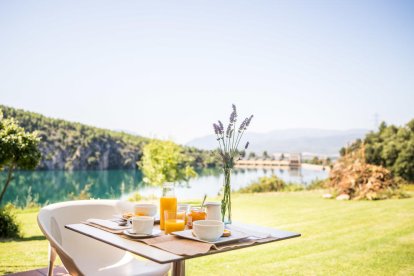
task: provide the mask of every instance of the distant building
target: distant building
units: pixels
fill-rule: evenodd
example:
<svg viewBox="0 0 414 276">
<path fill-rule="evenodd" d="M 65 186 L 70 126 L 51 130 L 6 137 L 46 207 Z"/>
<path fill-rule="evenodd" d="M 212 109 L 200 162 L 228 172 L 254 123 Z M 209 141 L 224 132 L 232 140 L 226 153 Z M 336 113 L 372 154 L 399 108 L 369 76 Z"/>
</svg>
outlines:
<svg viewBox="0 0 414 276">
<path fill-rule="evenodd" d="M 301 165 L 302 159 L 301 153 L 290 153 L 289 156 L 288 161 L 289 159 L 289 166 L 297 167 Z"/>
</svg>

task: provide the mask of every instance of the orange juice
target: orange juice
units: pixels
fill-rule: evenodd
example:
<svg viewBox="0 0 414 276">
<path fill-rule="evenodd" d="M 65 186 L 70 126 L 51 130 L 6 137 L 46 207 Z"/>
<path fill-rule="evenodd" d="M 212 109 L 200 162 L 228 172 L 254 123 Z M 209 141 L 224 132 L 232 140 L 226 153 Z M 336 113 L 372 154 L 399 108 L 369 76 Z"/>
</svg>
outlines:
<svg viewBox="0 0 414 276">
<path fill-rule="evenodd" d="M 207 216 L 207 214 L 204 210 L 204 208 L 196 207 L 192 207 L 190 212 L 187 217 L 187 225 L 189 229 L 192 229 L 192 222 L 199 220 L 205 220 Z"/>
<path fill-rule="evenodd" d="M 185 226 L 184 220 L 180 219 L 169 219 L 165 220 L 165 234 L 169 234 L 176 231 L 180 231 L 184 230 Z"/>
<path fill-rule="evenodd" d="M 160 229 L 163 230 L 164 230 L 164 212 L 167 211 L 172 211 L 176 212 L 177 210 L 177 198 L 175 197 L 161 197 L 160 200 Z"/>
</svg>

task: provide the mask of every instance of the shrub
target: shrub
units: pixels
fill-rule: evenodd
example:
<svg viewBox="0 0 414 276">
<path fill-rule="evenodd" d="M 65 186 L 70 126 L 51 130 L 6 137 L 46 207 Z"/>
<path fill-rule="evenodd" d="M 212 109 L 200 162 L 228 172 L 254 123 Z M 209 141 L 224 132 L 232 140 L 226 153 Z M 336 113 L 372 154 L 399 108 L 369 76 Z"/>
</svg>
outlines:
<svg viewBox="0 0 414 276">
<path fill-rule="evenodd" d="M 308 185 L 306 187 L 307 190 L 311 190 L 322 189 L 326 188 L 326 182 L 328 181 L 324 180 L 314 179 L 316 180 L 310 181 L 312 182 Z"/>
<path fill-rule="evenodd" d="M 273 175 L 269 177 L 265 176 L 259 178 L 258 182 L 254 182 L 249 185 L 245 187 L 240 189 L 239 192 L 244 193 L 256 193 L 267 192 L 280 191 L 284 189 L 286 185 L 286 183 L 275 175 Z"/>
<path fill-rule="evenodd" d="M 20 225 L 16 222 L 16 218 L 14 212 L 13 214 L 13 210 L 14 206 L 12 204 L 8 204 L 5 206 L 0 208 L 0 238 L 4 239 L 5 238 L 19 238 L 20 236 Z"/>
</svg>

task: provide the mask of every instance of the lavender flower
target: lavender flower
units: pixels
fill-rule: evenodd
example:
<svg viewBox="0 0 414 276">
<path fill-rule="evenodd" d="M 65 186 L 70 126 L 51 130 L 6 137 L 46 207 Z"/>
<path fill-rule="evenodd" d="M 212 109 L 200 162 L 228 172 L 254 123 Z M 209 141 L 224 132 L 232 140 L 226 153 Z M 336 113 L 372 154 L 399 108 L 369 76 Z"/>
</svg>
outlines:
<svg viewBox="0 0 414 276">
<path fill-rule="evenodd" d="M 231 137 L 232 129 L 232 124 L 229 124 L 226 131 L 226 137 L 229 138 Z"/>
<path fill-rule="evenodd" d="M 225 168 L 233 168 L 234 164 L 240 154 L 238 147 L 244 133 L 244 132 L 250 124 L 253 117 L 253 115 L 244 119 L 238 127 L 238 129 L 236 124 L 237 118 L 237 108 L 233 103 L 232 107 L 232 111 L 230 115 L 230 121 L 225 131 L 223 123 L 220 120 L 216 123 L 213 124 L 214 131 L 217 136 L 217 140 L 219 141 L 219 154 L 222 159 L 224 169 Z M 249 145 L 249 141 L 245 145 L 244 149 L 247 149 Z"/>
<path fill-rule="evenodd" d="M 233 110 L 230 116 L 230 124 L 235 123 L 237 119 L 237 115 L 236 106 L 233 104 L 232 106 Z"/>
<path fill-rule="evenodd" d="M 214 123 L 213 124 L 214 131 L 216 135 L 219 135 L 220 131 L 220 129 L 218 125 Z"/>
<path fill-rule="evenodd" d="M 240 124 L 238 132 L 242 132 L 244 130 L 248 120 L 248 118 L 245 118 L 241 124 Z"/>
<path fill-rule="evenodd" d="M 220 120 L 218 121 L 219 125 L 220 134 L 223 134 L 224 132 L 224 128 L 223 124 Z"/>
<path fill-rule="evenodd" d="M 247 128 L 249 126 L 251 121 L 253 117 L 253 115 L 251 115 L 248 120 L 245 127 Z"/>
</svg>

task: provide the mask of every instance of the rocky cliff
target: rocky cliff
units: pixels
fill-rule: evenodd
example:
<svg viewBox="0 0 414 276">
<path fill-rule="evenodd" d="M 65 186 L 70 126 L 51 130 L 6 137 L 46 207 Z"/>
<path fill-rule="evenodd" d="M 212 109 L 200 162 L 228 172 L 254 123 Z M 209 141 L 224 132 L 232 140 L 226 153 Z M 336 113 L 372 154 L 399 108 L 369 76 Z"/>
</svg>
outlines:
<svg viewBox="0 0 414 276">
<path fill-rule="evenodd" d="M 141 149 L 148 139 L 124 133 L 101 129 L 67 121 L 49 118 L 39 114 L 0 105 L 0 109 L 5 117 L 14 117 L 26 131 L 38 131 L 41 141 L 39 146 L 42 153 L 42 159 L 37 169 L 46 170 L 70 170 L 93 169 L 134 169 L 137 167 L 136 163 L 141 157 L 142 153 Z"/>
<path fill-rule="evenodd" d="M 41 141 L 39 146 L 42 154 L 42 159 L 38 167 L 41 170 L 87 170 L 94 169 L 98 170 L 111 169 L 133 169 L 137 168 L 137 162 L 142 158 L 142 148 L 151 139 L 122 132 L 107 130 L 81 124 L 58 119 L 49 118 L 40 114 L 0 105 L 0 110 L 5 118 L 11 117 L 16 119 L 20 125 L 27 131 L 38 131 Z M 202 150 L 192 147 L 184 147 L 183 145 L 182 150 L 194 168 L 215 167 L 219 162 L 216 155 L 210 151 Z"/>
</svg>

